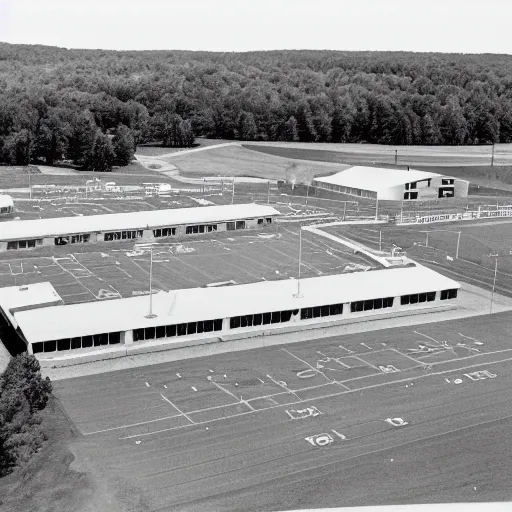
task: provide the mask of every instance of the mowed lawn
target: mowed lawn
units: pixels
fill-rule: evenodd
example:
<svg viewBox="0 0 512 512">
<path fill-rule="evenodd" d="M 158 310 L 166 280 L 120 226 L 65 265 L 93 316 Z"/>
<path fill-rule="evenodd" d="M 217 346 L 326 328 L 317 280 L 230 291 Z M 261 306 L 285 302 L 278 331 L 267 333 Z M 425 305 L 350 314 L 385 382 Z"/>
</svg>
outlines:
<svg viewBox="0 0 512 512">
<path fill-rule="evenodd" d="M 237 176 L 254 177 L 268 179 L 286 179 L 285 171 L 295 160 L 280 157 L 249 150 L 239 146 L 229 146 L 181 155 L 177 154 L 167 159 L 179 169 L 181 173 L 196 176 Z M 313 175 L 324 175 L 338 172 L 346 168 L 347 166 L 318 162 L 297 162 L 300 167 L 310 170 Z"/>
</svg>

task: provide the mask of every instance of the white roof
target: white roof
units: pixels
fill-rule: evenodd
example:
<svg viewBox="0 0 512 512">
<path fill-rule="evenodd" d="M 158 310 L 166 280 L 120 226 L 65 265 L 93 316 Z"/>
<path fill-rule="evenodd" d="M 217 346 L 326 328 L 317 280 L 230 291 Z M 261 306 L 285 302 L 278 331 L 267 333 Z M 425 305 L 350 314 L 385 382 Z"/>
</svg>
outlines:
<svg viewBox="0 0 512 512">
<path fill-rule="evenodd" d="M 425 267 L 397 268 L 310 278 L 301 280 L 301 298 L 293 297 L 297 290 L 297 281 L 293 279 L 262 282 L 224 287 L 198 288 L 156 293 L 153 297 L 153 312 L 158 316 L 152 320 L 145 317 L 149 311 L 149 296 L 49 307 L 15 313 L 15 319 L 26 338 L 30 343 L 80 336 L 128 330 L 138 328 L 231 317 L 245 314 L 260 313 L 339 303 L 347 303 L 353 301 L 456 288 L 461 287 L 458 283 Z"/>
<path fill-rule="evenodd" d="M 14 206 L 13 200 L 11 196 L 2 194 L 0 194 L 0 207 L 3 207 Z"/>
<path fill-rule="evenodd" d="M 436 177 L 443 176 L 439 174 L 431 172 L 426 172 L 412 169 L 408 171 L 404 170 L 381 168 L 362 166 L 355 166 L 330 176 L 315 178 L 315 181 L 376 192 L 380 190 L 403 185 L 409 183 Z"/>
<path fill-rule="evenodd" d="M 63 304 L 63 301 L 50 282 L 44 282 L 21 286 L 0 288 L 0 304 L 5 314 L 16 328 L 16 324 L 14 316 L 15 312 L 47 306 L 53 306 L 59 304 Z"/>
<path fill-rule="evenodd" d="M 132 230 L 157 227 L 214 222 L 223 222 L 232 220 L 279 215 L 279 212 L 270 206 L 253 204 L 239 204 L 235 205 L 205 206 L 189 208 L 170 209 L 98 215 L 54 218 L 4 222 L 0 224 L 0 241 L 24 239 L 51 236 L 60 236 L 79 233 Z"/>
</svg>

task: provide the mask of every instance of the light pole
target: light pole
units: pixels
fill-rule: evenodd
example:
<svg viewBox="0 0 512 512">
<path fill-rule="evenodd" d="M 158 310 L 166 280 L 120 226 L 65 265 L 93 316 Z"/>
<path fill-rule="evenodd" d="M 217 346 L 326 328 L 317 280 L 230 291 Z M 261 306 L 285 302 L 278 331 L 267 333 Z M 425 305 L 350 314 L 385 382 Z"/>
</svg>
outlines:
<svg viewBox="0 0 512 512">
<path fill-rule="evenodd" d="M 146 316 L 146 318 L 150 319 L 155 318 L 158 316 L 157 315 L 153 313 L 152 306 L 152 283 L 153 261 L 153 247 L 151 247 L 150 250 L 150 263 L 149 284 L 149 312 Z"/>
<path fill-rule="evenodd" d="M 267 204 L 271 203 L 270 202 L 270 186 L 271 188 L 270 179 L 268 182 L 268 189 L 267 200 Z"/>
<path fill-rule="evenodd" d="M 235 180 L 233 177 L 232 186 L 232 193 L 231 204 L 235 203 L 234 202 L 235 188 Z"/>
<path fill-rule="evenodd" d="M 461 234 L 461 231 L 458 232 L 457 246 L 456 250 L 456 254 L 455 258 L 458 259 L 459 255 L 459 250 Z"/>
<path fill-rule="evenodd" d="M 376 207 L 375 220 L 378 221 L 378 213 L 379 209 L 378 196 L 376 199 Z"/>
<path fill-rule="evenodd" d="M 496 280 L 497 274 L 497 270 L 498 254 L 491 254 L 491 257 L 495 257 L 495 263 L 494 274 L 492 290 L 491 295 L 490 305 L 490 309 L 489 314 L 492 314 L 493 301 L 494 297 Z"/>
<path fill-rule="evenodd" d="M 495 151 L 495 145 L 493 142 L 492 146 L 491 163 L 491 167 L 495 166 L 494 165 Z"/>
<path fill-rule="evenodd" d="M 380 229 L 379 234 L 379 252 L 382 252 L 382 232 Z"/>
<path fill-rule="evenodd" d="M 302 226 L 300 226 L 299 233 L 299 249 L 298 266 L 298 270 L 297 289 L 297 293 L 293 295 L 296 298 L 302 298 L 301 292 L 300 289 L 301 267 L 302 251 Z"/>
</svg>

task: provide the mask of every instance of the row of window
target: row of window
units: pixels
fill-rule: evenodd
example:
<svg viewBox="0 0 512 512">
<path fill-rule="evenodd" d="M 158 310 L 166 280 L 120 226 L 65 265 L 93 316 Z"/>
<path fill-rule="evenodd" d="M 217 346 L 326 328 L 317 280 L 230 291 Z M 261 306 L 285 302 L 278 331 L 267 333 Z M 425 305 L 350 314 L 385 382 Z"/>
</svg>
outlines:
<svg viewBox="0 0 512 512">
<path fill-rule="evenodd" d="M 112 332 L 110 333 L 105 333 L 88 336 L 69 338 L 36 343 L 32 344 L 33 353 L 64 351 L 72 349 L 76 349 L 110 345 L 119 344 L 121 340 L 121 332 Z"/>
<path fill-rule="evenodd" d="M 220 331 L 222 330 L 222 319 L 211 320 L 185 323 L 171 325 L 133 329 L 133 341 L 139 341 L 172 337 L 190 335 L 198 333 Z"/>
<path fill-rule="evenodd" d="M 442 185 L 454 185 L 454 179 L 442 179 Z"/>
<path fill-rule="evenodd" d="M 436 292 L 428 292 L 424 293 L 414 294 L 401 296 L 401 305 L 413 304 L 434 301 L 436 297 Z"/>
<path fill-rule="evenodd" d="M 154 229 L 153 232 L 154 237 L 162 237 L 175 236 L 176 234 L 176 227 L 168 227 L 164 228 Z"/>
<path fill-rule="evenodd" d="M 405 192 L 404 195 L 404 200 L 414 200 L 418 198 L 418 192 Z"/>
<path fill-rule="evenodd" d="M 12 206 L 9 206 L 5 207 L 0 207 L 0 214 L 4 214 L 11 213 L 15 210 L 14 209 Z"/>
<path fill-rule="evenodd" d="M 43 239 L 31 239 L 33 240 L 29 240 L 9 241 L 7 244 L 7 249 L 9 250 L 13 250 L 31 248 L 35 248 L 37 244 L 38 245 L 42 245 L 43 241 Z"/>
<path fill-rule="evenodd" d="M 143 237 L 143 230 L 130 230 L 128 231 L 109 232 L 104 234 L 104 240 L 107 241 L 121 240 L 141 238 Z"/>
<path fill-rule="evenodd" d="M 373 191 L 363 190 L 365 189 L 359 189 L 321 182 L 315 182 L 315 185 L 319 188 L 335 192 L 343 193 L 349 195 L 375 199 L 377 198 L 377 193 Z"/>
<path fill-rule="evenodd" d="M 66 245 L 69 243 L 86 243 L 90 241 L 90 234 L 79 234 L 81 235 L 76 235 L 60 237 L 56 237 L 54 240 L 54 244 L 57 245 Z"/>
<path fill-rule="evenodd" d="M 307 319 L 323 317 L 337 315 L 341 315 L 343 312 L 343 304 L 331 304 L 333 305 L 328 305 L 306 308 L 301 308 L 301 319 Z"/>
<path fill-rule="evenodd" d="M 393 307 L 394 299 L 393 297 L 388 297 L 386 298 L 382 298 L 351 302 L 351 312 L 358 312 L 371 310 L 378 309 L 388 308 Z"/>
<path fill-rule="evenodd" d="M 453 299 L 457 298 L 457 294 L 458 290 L 456 289 L 447 289 L 449 290 L 445 290 L 441 291 L 441 293 L 440 300 L 444 300 Z"/>
<path fill-rule="evenodd" d="M 212 224 L 210 225 L 197 225 L 187 226 L 186 229 L 185 233 L 188 234 L 192 234 L 210 232 L 217 231 L 217 226 L 216 224 Z"/>
<path fill-rule="evenodd" d="M 281 323 L 289 322 L 291 318 L 299 313 L 298 309 L 294 310 L 288 310 L 246 315 L 238 316 L 230 318 L 230 328 L 234 329 L 242 327 L 246 327 L 263 325 Z"/>
<path fill-rule="evenodd" d="M 232 230 L 245 229 L 246 225 L 245 221 L 237 221 L 235 222 L 227 222 L 226 224 L 226 228 L 228 231 Z"/>
</svg>

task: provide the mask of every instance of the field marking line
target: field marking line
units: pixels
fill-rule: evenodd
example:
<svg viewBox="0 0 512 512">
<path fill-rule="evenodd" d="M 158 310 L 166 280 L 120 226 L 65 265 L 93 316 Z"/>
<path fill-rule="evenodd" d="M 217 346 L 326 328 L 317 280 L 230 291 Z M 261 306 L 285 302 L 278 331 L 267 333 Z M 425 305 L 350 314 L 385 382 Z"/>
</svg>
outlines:
<svg viewBox="0 0 512 512">
<path fill-rule="evenodd" d="M 314 371 L 324 376 L 328 381 L 333 382 L 337 382 L 336 379 L 330 379 L 320 370 L 312 366 L 311 364 L 297 356 L 288 350 L 284 348 L 280 349 L 285 352 L 289 355 L 306 365 Z"/>
<path fill-rule="evenodd" d="M 388 349 L 390 350 L 405 358 L 406 358 L 416 363 L 416 365 L 420 366 L 424 366 L 426 364 L 422 362 L 404 353 L 403 353 L 397 349 L 393 348 Z"/>
<path fill-rule="evenodd" d="M 348 353 L 352 354 L 355 352 L 353 351 L 349 349 L 348 349 L 342 345 L 338 345 L 338 348 L 341 348 L 348 352 Z"/>
<path fill-rule="evenodd" d="M 376 366 L 371 363 L 370 363 L 362 358 L 358 355 L 354 355 L 353 358 L 358 360 L 365 364 L 366 365 L 371 367 L 380 372 L 380 369 Z"/>
<path fill-rule="evenodd" d="M 414 330 L 413 331 L 414 333 L 424 337 L 430 340 L 435 342 L 436 343 L 440 346 L 441 346 L 439 341 L 434 338 L 431 337 L 427 335 Z"/>
<path fill-rule="evenodd" d="M 405 382 L 408 382 L 426 378 L 464 370 L 476 367 L 502 363 L 512 361 L 512 356 L 501 360 L 479 363 L 472 365 L 436 372 L 413 376 L 406 378 L 370 385 L 326 395 L 319 397 L 300 399 L 296 402 L 285 404 L 281 404 L 265 408 L 252 411 L 252 410 L 237 414 L 196 423 L 194 424 L 199 425 L 227 419 L 234 417 L 265 411 L 281 407 L 293 405 L 340 396 L 346 394 L 356 393 L 367 390 Z M 131 439 L 137 437 L 144 437 L 149 435 L 162 433 L 189 427 L 191 425 L 181 425 L 183 426 L 173 427 L 149 433 L 134 434 L 130 436 L 119 438 L 121 440 Z M 381 373 L 372 375 L 383 375 Z M 188 413 L 193 415 L 194 411 Z"/>
<path fill-rule="evenodd" d="M 461 333 L 458 333 L 461 337 L 469 339 L 473 341 L 481 342 L 480 341 L 480 340 L 467 336 Z"/>
<path fill-rule="evenodd" d="M 282 388 L 287 392 L 294 395 L 300 401 L 301 401 L 300 397 L 293 391 L 287 387 L 285 382 L 283 381 L 278 381 L 276 380 L 268 374 L 267 373 L 267 377 L 271 379 L 275 384 Z"/>
<path fill-rule="evenodd" d="M 109 428 L 96 431 L 82 433 L 83 436 L 87 436 L 102 433 L 128 428 L 145 425 L 152 423 L 169 419 L 181 417 L 182 414 L 173 415 L 164 417 L 153 420 L 149 420 L 132 424 L 128 424 L 120 426 L 114 427 Z"/>
<path fill-rule="evenodd" d="M 252 410 L 254 410 L 254 408 L 247 401 L 242 399 L 242 397 L 238 398 L 235 394 L 225 388 L 216 382 L 212 381 L 210 381 L 214 386 L 226 393 L 232 397 L 236 400 L 236 403 L 239 403 L 244 404 Z M 233 404 L 227 404 L 230 405 L 235 405 Z"/>
<path fill-rule="evenodd" d="M 166 401 L 174 408 L 184 417 L 193 424 L 197 423 L 193 421 L 187 414 L 182 411 L 175 405 L 166 397 L 164 395 L 160 393 L 160 396 Z"/>
</svg>

